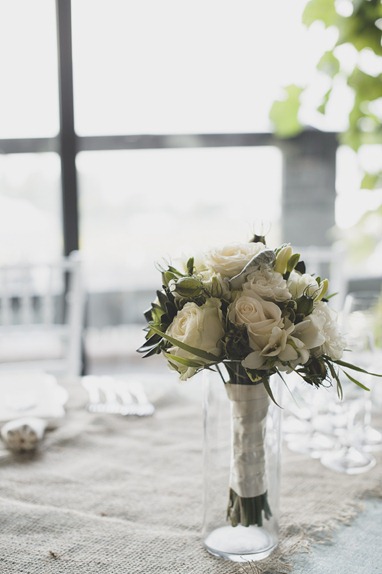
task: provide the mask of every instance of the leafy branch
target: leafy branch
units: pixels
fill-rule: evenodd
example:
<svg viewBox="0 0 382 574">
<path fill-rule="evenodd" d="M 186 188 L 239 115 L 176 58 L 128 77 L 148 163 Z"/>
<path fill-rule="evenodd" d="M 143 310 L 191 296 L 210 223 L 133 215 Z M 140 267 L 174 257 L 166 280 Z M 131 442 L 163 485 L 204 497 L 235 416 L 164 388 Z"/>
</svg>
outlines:
<svg viewBox="0 0 382 574">
<path fill-rule="evenodd" d="M 336 31 L 336 40 L 331 49 L 322 54 L 316 66 L 318 73 L 324 76 L 329 86 L 315 109 L 323 117 L 327 116 L 327 111 L 339 82 L 346 85 L 352 96 L 352 103 L 348 115 L 348 127 L 339 134 L 339 142 L 357 151 L 365 144 L 382 144 L 382 44 L 381 39 L 382 17 L 382 3 L 378 0 L 351 0 L 342 3 L 335 0 L 308 0 L 301 20 L 308 28 L 320 21 L 326 27 Z M 274 102 L 270 111 L 270 118 L 274 126 L 275 132 L 279 137 L 293 137 L 305 129 L 300 117 L 301 100 L 308 86 L 289 85 L 285 87 L 283 98 Z M 371 189 L 382 186 L 382 169 L 372 172 L 363 171 L 362 188 Z M 351 47 L 356 56 L 352 66 L 344 60 L 340 50 L 344 46 Z M 365 65 L 365 56 L 373 62 L 373 70 Z M 346 15 L 338 10 L 345 5 L 349 11 Z"/>
</svg>

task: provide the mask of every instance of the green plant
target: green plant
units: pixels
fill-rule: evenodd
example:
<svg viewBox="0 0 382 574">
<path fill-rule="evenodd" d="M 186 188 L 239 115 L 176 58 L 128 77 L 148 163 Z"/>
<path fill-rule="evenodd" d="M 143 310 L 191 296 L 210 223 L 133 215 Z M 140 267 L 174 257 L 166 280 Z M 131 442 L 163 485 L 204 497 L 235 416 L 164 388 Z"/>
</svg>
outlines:
<svg viewBox="0 0 382 574">
<path fill-rule="evenodd" d="M 316 108 L 317 112 L 324 117 L 339 82 L 347 87 L 352 95 L 352 102 L 348 115 L 348 125 L 338 136 L 340 143 L 348 146 L 358 152 L 362 146 L 369 144 L 382 144 L 382 4 L 380 0 L 309 0 L 303 12 L 302 21 L 308 27 L 315 25 L 319 22 L 336 32 L 332 47 L 322 55 L 317 64 L 318 73 L 324 75 L 328 86 Z M 270 118 L 274 125 L 275 133 L 281 137 L 293 137 L 304 129 L 300 114 L 302 97 L 308 86 L 289 85 L 285 89 L 285 98 L 274 102 L 270 111 Z M 382 169 L 368 173 L 363 169 L 363 178 L 361 187 L 371 189 L 382 185 Z M 349 64 L 349 59 L 344 57 L 344 45 L 353 52 L 353 62 Z"/>
</svg>

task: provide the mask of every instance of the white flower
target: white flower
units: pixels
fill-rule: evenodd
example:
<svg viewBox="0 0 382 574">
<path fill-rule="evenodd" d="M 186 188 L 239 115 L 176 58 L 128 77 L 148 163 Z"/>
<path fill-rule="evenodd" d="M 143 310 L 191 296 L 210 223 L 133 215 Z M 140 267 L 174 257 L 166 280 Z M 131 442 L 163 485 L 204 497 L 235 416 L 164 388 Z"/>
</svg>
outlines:
<svg viewBox="0 0 382 574">
<path fill-rule="evenodd" d="M 243 286 L 243 290 L 249 290 L 251 291 L 263 299 L 280 302 L 285 301 L 291 298 L 291 295 L 288 289 L 287 284 L 280 272 L 278 273 L 266 268 L 262 268 L 249 274 L 246 281 Z"/>
<path fill-rule="evenodd" d="M 322 345 L 325 341 L 325 337 L 323 333 L 323 320 L 314 312 L 308 316 L 300 323 L 291 326 L 288 330 L 288 336 L 285 346 L 278 355 L 278 359 L 283 363 L 288 363 L 290 368 L 294 368 L 298 365 L 303 365 L 309 360 L 312 350 Z M 278 366 L 280 370 L 290 370 L 285 366 L 280 363 Z"/>
<path fill-rule="evenodd" d="M 282 361 L 288 361 L 294 366 L 305 363 L 311 355 L 320 356 L 324 354 L 335 360 L 341 358 L 345 345 L 344 339 L 339 331 L 336 319 L 336 313 L 325 303 L 321 301 L 317 303 L 312 313 L 301 322 L 294 326 L 293 334 L 289 336 L 284 354 L 280 354 L 279 357 Z"/>
<path fill-rule="evenodd" d="M 246 325 L 248 334 L 250 347 L 257 351 L 262 350 L 269 342 L 273 327 L 283 327 L 283 323 L 280 308 L 275 304 L 269 301 L 265 301 L 252 295 L 250 292 L 244 292 L 231 304 L 228 314 L 229 319 L 232 323 L 240 325 Z"/>
<path fill-rule="evenodd" d="M 237 243 L 229 244 L 221 248 L 217 248 L 207 253 L 204 261 L 204 265 L 213 269 L 216 273 L 220 273 L 224 277 L 231 278 L 239 274 L 248 262 L 266 248 L 264 244 L 260 242 L 255 243 L 250 242 L 248 243 Z"/>
<path fill-rule="evenodd" d="M 269 358 L 280 356 L 285 351 L 289 332 L 293 329 L 293 325 L 288 329 L 283 329 L 278 326 L 273 327 L 269 337 L 268 342 L 262 350 L 256 350 L 249 354 L 242 363 L 245 368 L 254 369 L 262 369 Z"/>
<path fill-rule="evenodd" d="M 285 370 L 289 368 L 283 363 L 287 363 L 294 368 L 299 364 L 303 364 L 307 362 L 310 356 L 309 352 L 306 348 L 303 342 L 291 335 L 294 329 L 294 325 L 292 324 L 287 328 L 273 327 L 268 344 L 261 350 L 254 351 L 248 355 L 242 363 L 245 368 L 254 369 L 267 369 L 269 366 L 269 359 L 277 359 L 273 364 L 281 370 Z"/>
<path fill-rule="evenodd" d="M 322 333 L 324 340 L 320 350 L 324 354 L 328 355 L 331 359 L 336 360 L 341 358 L 346 345 L 345 339 L 339 329 L 337 319 L 337 313 L 324 302 L 320 301 L 317 305 L 312 314 L 320 320 L 322 325 Z"/>
<path fill-rule="evenodd" d="M 293 332 L 293 337 L 298 338 L 304 345 L 308 349 L 312 349 L 320 346 L 325 343 L 325 337 L 323 330 L 325 319 L 314 311 L 301 322 L 296 325 Z"/>
<path fill-rule="evenodd" d="M 188 345 L 215 355 L 219 357 L 221 353 L 221 345 L 220 341 L 224 335 L 224 330 L 222 322 L 222 315 L 220 307 L 220 301 L 215 298 L 209 298 L 204 305 L 199 306 L 192 302 L 186 303 L 184 307 L 178 312 L 166 333 L 170 336 Z M 191 359 L 203 364 L 209 364 L 209 361 L 200 358 L 176 346 L 172 346 L 167 352 L 174 356 Z M 173 360 L 173 364 L 181 375 L 181 380 L 185 380 L 191 377 L 195 373 L 197 369 L 193 367 L 188 367 Z"/>
<path fill-rule="evenodd" d="M 287 271 L 287 265 L 290 258 L 292 257 L 293 253 L 292 247 L 289 244 L 284 246 L 278 251 L 276 258 L 275 265 L 275 270 L 280 273 L 283 274 Z"/>
<path fill-rule="evenodd" d="M 309 360 L 310 356 L 310 351 L 306 347 L 302 341 L 296 337 L 289 336 L 284 350 L 279 354 L 279 358 L 282 363 L 287 363 L 294 368 L 298 365 L 303 365 Z M 285 370 L 285 366 L 279 365 L 280 370 Z"/>
<path fill-rule="evenodd" d="M 293 298 L 294 299 L 298 299 L 304 294 L 315 299 L 320 295 L 321 289 L 314 277 L 306 273 L 302 275 L 295 271 L 292 271 L 289 278 L 287 282 L 288 288 Z"/>
</svg>

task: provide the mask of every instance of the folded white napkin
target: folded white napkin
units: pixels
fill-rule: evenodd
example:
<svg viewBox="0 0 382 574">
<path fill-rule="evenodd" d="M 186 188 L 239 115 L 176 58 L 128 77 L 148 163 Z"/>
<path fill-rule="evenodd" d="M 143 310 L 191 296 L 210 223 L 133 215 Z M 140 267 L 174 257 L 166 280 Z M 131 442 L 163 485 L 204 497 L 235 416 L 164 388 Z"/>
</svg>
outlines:
<svg viewBox="0 0 382 574">
<path fill-rule="evenodd" d="M 8 449 L 14 452 L 22 452 L 35 450 L 43 439 L 47 424 L 45 420 L 33 417 L 24 417 L 7 422 L 1 429 L 1 436 Z"/>
</svg>

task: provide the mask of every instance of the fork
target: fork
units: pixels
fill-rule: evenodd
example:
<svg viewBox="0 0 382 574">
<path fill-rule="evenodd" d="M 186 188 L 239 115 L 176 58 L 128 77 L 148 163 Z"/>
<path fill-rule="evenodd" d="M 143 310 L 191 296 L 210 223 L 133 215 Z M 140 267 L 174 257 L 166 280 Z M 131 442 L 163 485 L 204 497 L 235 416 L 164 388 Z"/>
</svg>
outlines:
<svg viewBox="0 0 382 574">
<path fill-rule="evenodd" d="M 132 415 L 141 416 L 151 416 L 154 412 L 154 406 L 148 400 L 142 385 L 136 382 L 132 383 L 128 383 L 125 381 L 119 381 L 107 376 L 98 377 L 92 376 L 86 376 L 82 378 L 82 385 L 87 390 L 89 399 L 87 406 L 88 412 L 99 413 L 103 413 L 120 414 L 124 416 Z"/>
</svg>

